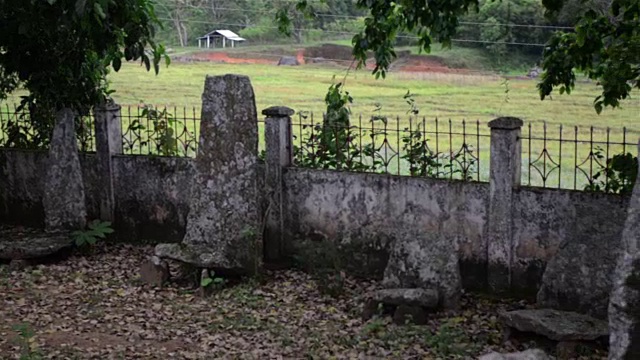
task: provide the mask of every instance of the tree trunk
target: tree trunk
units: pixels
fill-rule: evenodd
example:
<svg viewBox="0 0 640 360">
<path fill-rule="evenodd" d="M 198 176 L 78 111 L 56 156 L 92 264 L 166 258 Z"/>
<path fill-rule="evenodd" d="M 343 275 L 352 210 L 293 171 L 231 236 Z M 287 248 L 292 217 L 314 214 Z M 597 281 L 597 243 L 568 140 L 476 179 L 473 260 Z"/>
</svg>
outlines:
<svg viewBox="0 0 640 360">
<path fill-rule="evenodd" d="M 181 41 L 182 46 L 188 46 L 189 43 L 188 32 L 187 28 L 184 22 L 181 22 L 182 31 L 182 35 L 183 39 Z"/>
<path fill-rule="evenodd" d="M 182 24 L 180 20 L 180 18 L 177 14 L 175 15 L 177 16 L 173 17 L 174 27 L 176 28 L 178 37 L 179 38 L 180 46 L 183 47 L 185 46 L 184 39 L 182 33 Z"/>
</svg>

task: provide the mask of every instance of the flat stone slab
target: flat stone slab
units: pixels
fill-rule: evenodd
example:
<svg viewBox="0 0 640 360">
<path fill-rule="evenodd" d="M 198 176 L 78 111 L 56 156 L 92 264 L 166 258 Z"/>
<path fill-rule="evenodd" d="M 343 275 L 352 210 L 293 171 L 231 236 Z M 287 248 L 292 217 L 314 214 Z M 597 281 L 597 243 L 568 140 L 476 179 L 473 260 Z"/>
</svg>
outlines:
<svg viewBox="0 0 640 360">
<path fill-rule="evenodd" d="M 499 353 L 495 352 L 491 353 L 481 356 L 478 360 L 549 360 L 551 359 L 543 350 L 539 349 L 530 349 L 525 351 L 512 353 Z"/>
<path fill-rule="evenodd" d="M 509 328 L 524 332 L 534 333 L 555 341 L 564 342 L 594 341 L 603 338 L 608 337 L 608 326 L 607 322 L 584 315 L 572 312 L 568 312 L 550 309 L 534 309 L 532 310 L 519 310 L 501 313 L 499 318 L 505 326 Z"/>
<path fill-rule="evenodd" d="M 383 289 L 375 291 L 372 295 L 372 300 L 383 304 L 399 306 L 399 305 L 418 306 L 428 308 L 437 308 L 439 299 L 437 290 L 417 289 L 401 289 Z"/>
<path fill-rule="evenodd" d="M 223 269 L 232 272 L 236 271 L 240 273 L 244 272 L 244 265 L 237 261 L 235 261 L 231 258 L 227 258 L 222 256 L 218 253 L 210 251 L 204 246 L 195 246 L 191 245 L 187 246 L 183 244 L 159 244 L 154 248 L 155 256 L 164 259 L 170 259 L 192 265 L 200 268 L 217 269 Z"/>
<path fill-rule="evenodd" d="M 46 257 L 73 246 L 73 240 L 67 233 L 58 233 L 52 234 L 36 229 L 30 229 L 6 227 L 0 227 L 0 259 L 5 260 L 19 260 L 34 259 Z"/>
</svg>

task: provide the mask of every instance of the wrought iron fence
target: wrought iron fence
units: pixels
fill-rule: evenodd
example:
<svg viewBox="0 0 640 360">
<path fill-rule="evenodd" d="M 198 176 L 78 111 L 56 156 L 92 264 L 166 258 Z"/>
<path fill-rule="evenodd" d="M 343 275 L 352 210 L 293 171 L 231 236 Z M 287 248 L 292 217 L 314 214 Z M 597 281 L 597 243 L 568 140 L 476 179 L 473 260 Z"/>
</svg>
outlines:
<svg viewBox="0 0 640 360">
<path fill-rule="evenodd" d="M 48 149 L 53 130 L 53 120 L 46 121 L 43 114 L 39 120 L 35 119 L 29 109 L 15 104 L 12 106 L 5 104 L 0 106 L 0 147 L 21 149 L 42 150 Z M 95 152 L 94 123 L 94 117 L 92 113 L 86 116 L 78 116 L 75 121 L 76 133 L 79 151 L 84 152 Z"/>
<path fill-rule="evenodd" d="M 199 120 L 200 112 L 193 108 L 189 108 L 145 106 L 127 106 L 121 110 L 122 125 L 123 153 L 133 155 L 152 155 L 192 157 L 196 156 L 199 136 Z"/>
<path fill-rule="evenodd" d="M 637 143 L 639 132 L 629 130 L 625 127 L 620 130 L 593 128 L 568 127 L 543 124 L 529 124 L 522 129 L 522 144 L 523 160 L 522 183 L 531 186 L 617 193 L 630 192 L 637 173 Z"/>
<path fill-rule="evenodd" d="M 294 140 L 294 161 L 297 166 L 315 168 L 391 174 L 475 181 L 487 181 L 489 174 L 488 170 L 489 158 L 489 129 L 478 121 L 454 123 L 450 120 L 443 120 L 409 117 L 404 119 L 377 115 L 365 118 L 361 115 L 354 119 L 347 125 L 338 126 L 329 124 L 325 121 L 316 121 L 313 113 L 300 113 L 293 123 L 292 128 Z"/>
</svg>

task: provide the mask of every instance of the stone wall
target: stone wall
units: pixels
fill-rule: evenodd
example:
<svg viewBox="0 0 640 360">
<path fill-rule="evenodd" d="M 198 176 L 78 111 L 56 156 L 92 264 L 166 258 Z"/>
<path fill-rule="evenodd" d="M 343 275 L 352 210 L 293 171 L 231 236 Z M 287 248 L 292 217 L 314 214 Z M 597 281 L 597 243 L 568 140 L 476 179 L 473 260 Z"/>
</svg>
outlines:
<svg viewBox="0 0 640 360">
<path fill-rule="evenodd" d="M 459 241 L 463 281 L 466 289 L 486 287 L 488 258 L 487 243 L 492 237 L 487 231 L 487 218 L 489 203 L 489 184 L 455 182 L 440 180 L 289 168 L 284 176 L 286 193 L 286 214 L 285 227 L 288 232 L 289 248 L 292 252 L 299 246 L 320 246 L 327 241 L 338 245 L 345 262 L 355 274 L 380 278 L 385 267 L 390 243 L 396 238 L 409 231 L 408 227 L 425 231 L 440 228 L 450 237 Z M 574 191 L 536 188 L 516 189 L 511 219 L 514 228 L 512 270 L 512 291 L 534 298 L 547 262 L 556 254 L 563 241 L 588 241 L 595 238 L 615 246 L 622 230 L 628 200 L 622 196 Z"/>
<path fill-rule="evenodd" d="M 489 183 L 469 183 L 408 177 L 289 168 L 284 176 L 285 186 L 285 227 L 290 243 L 288 247 L 291 251 L 302 246 L 313 246 L 326 241 L 339 244 L 345 264 L 357 275 L 380 278 L 385 268 L 391 243 L 413 228 L 422 231 L 440 231 L 459 242 L 463 276 L 467 287 L 483 287 L 486 276 L 486 246 L 483 240 L 486 223 Z"/>
<path fill-rule="evenodd" d="M 603 242 L 615 247 L 619 245 L 628 206 L 628 198 L 617 195 L 576 191 L 524 187 L 516 190 L 515 210 L 513 214 L 514 232 L 513 246 L 512 281 L 513 290 L 535 295 L 532 291 L 538 288 L 547 262 L 558 252 L 559 248 L 570 242 L 579 242 L 586 245 L 595 242 Z"/>
<path fill-rule="evenodd" d="M 132 242 L 178 242 L 182 240 L 186 224 L 186 219 L 189 208 L 189 197 L 192 179 L 194 174 L 193 159 L 137 156 L 114 156 L 114 175 L 115 223 L 119 234 L 123 234 Z"/>
<path fill-rule="evenodd" d="M 258 171 L 261 214 L 269 207 L 271 214 L 281 214 L 282 221 L 267 222 L 264 254 L 276 245 L 285 258 L 300 258 L 301 250 L 327 247 L 337 249 L 343 263 L 351 273 L 366 277 L 380 278 L 387 262 L 390 246 L 394 240 L 416 231 L 437 231 L 459 243 L 463 281 L 466 289 L 480 289 L 491 285 L 492 259 L 508 259 L 509 288 L 521 295 L 534 295 L 539 286 L 546 264 L 565 243 L 582 246 L 595 241 L 618 246 L 628 201 L 625 197 L 595 193 L 514 186 L 502 228 L 498 236 L 491 231 L 489 214 L 497 207 L 492 205 L 491 184 L 307 169 L 285 166 L 277 178 L 266 181 L 274 172 L 265 170 L 265 164 L 260 164 Z M 119 238 L 132 243 L 149 242 L 179 242 L 183 239 L 189 206 L 188 202 L 193 174 L 193 159 L 158 157 L 114 155 L 112 159 L 114 206 L 114 225 Z M 0 149 L 0 221 L 28 225 L 44 226 L 44 215 L 42 202 L 47 154 L 43 152 Z M 82 154 L 80 158 L 85 185 L 88 219 L 100 218 L 100 200 L 104 192 L 104 176 L 99 170 L 99 157 L 94 154 Z M 267 198 L 278 184 L 282 184 L 282 196 Z M 274 224 L 282 224 L 282 231 L 273 231 Z M 499 237 L 502 247 L 491 246 Z"/>
<path fill-rule="evenodd" d="M 42 202 L 44 166 L 47 158 L 46 152 L 32 151 L 7 150 L 0 151 L 0 221 L 8 223 L 17 223 L 27 225 L 44 226 L 44 211 Z"/>
<path fill-rule="evenodd" d="M 0 149 L 0 222 L 21 224 L 40 227 L 44 225 L 44 210 L 42 201 L 44 192 L 44 181 L 48 156 L 46 151 L 37 151 Z M 98 191 L 97 182 L 100 176 L 97 170 L 94 154 L 81 154 L 80 158 L 86 190 L 87 211 L 90 219 L 97 217 L 98 209 L 97 195 Z"/>
</svg>

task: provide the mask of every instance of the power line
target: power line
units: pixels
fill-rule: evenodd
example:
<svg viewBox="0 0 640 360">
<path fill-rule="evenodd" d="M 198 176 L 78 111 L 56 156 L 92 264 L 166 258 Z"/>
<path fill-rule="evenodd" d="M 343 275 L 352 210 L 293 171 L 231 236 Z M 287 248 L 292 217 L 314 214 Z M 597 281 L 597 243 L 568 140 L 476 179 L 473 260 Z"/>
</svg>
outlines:
<svg viewBox="0 0 640 360">
<path fill-rule="evenodd" d="M 545 47 L 545 44 L 535 43 L 512 42 L 490 41 L 470 39 L 455 39 L 455 38 L 450 41 L 459 42 L 494 44 L 539 47 Z M 229 26 L 235 26 L 242 27 L 246 26 L 245 24 L 229 23 L 225 23 L 213 21 L 185 20 L 182 22 L 191 23 L 196 23 L 213 24 Z M 319 30 L 323 32 L 333 33 L 347 35 L 357 35 L 358 33 L 344 31 L 324 30 L 309 28 L 296 28 L 293 30 L 310 31 L 315 31 Z M 279 29 L 278 27 L 272 26 L 251 26 L 252 28 L 263 29 Z M 421 38 L 416 36 L 406 36 L 400 35 L 396 38 L 412 39 L 416 40 Z M 170 18 L 159 18 L 159 20 L 172 21 Z"/>
<path fill-rule="evenodd" d="M 528 24 L 508 23 L 480 22 L 462 21 L 458 23 L 461 25 L 487 26 L 516 27 L 547 29 L 568 30 L 572 30 L 575 28 L 569 26 L 549 25 Z M 218 7 L 214 10 L 244 12 L 262 14 L 276 14 L 271 10 L 253 10 L 237 8 Z M 364 16 L 342 15 L 323 13 L 313 12 L 315 16 L 335 18 L 360 19 Z M 213 8 L 193 5 L 185 5 L 190 8 L 209 10 Z"/>
</svg>

